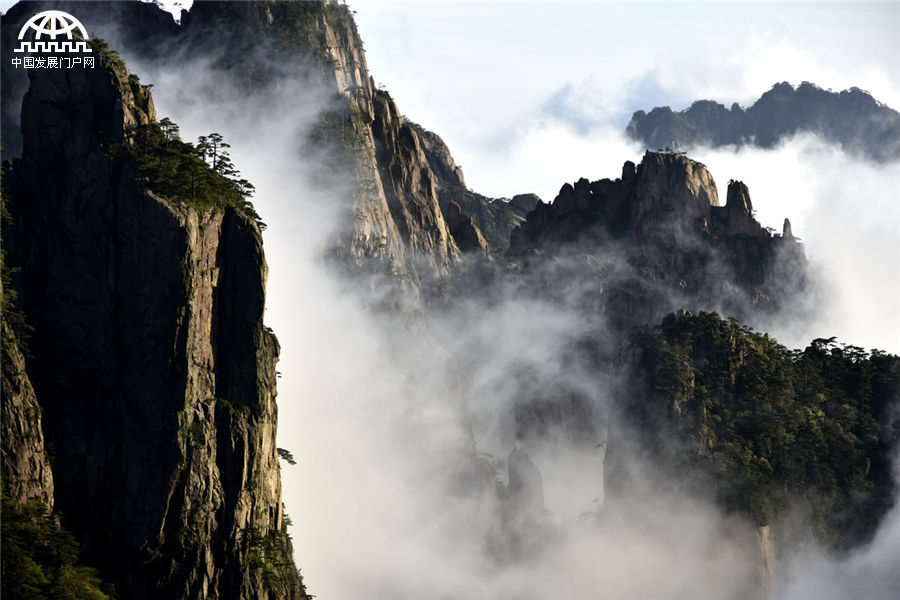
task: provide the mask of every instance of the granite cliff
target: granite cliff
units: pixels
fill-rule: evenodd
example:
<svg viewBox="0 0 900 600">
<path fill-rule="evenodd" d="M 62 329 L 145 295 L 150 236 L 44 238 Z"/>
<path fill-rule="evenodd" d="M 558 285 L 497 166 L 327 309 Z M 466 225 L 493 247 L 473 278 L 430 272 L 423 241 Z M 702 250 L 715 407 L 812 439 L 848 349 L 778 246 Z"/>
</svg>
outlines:
<svg viewBox="0 0 900 600">
<path fill-rule="evenodd" d="M 262 320 L 267 272 L 259 227 L 246 211 L 214 201 L 204 206 L 155 194 L 155 182 L 141 176 L 129 150 L 142 142 L 133 133 L 154 125 L 156 116 L 149 90 L 114 57 L 95 45 L 96 68 L 33 70 L 22 106 L 22 153 L 5 172 L 11 221 L 4 224 L 4 251 L 19 271 L 11 278 L 29 329 L 27 355 L 4 342 L 3 486 L 20 502 L 36 497 L 57 512 L 80 545 L 82 560 L 91 565 L 126 598 L 296 598 L 304 595 L 285 529 L 278 456 L 275 445 L 277 418 L 275 379 L 278 342 Z"/>
<path fill-rule="evenodd" d="M 738 181 L 729 182 L 725 205 L 721 206 L 715 181 L 703 165 L 678 152 L 647 152 L 639 165 L 626 161 L 620 179 L 565 184 L 552 204 L 539 203 L 520 227 L 513 231 L 507 256 L 528 273 L 564 259 L 578 273 L 577 280 L 596 282 L 583 291 L 583 302 L 595 306 L 619 331 L 654 323 L 667 313 L 680 308 L 720 310 L 741 318 L 754 318 L 754 313 L 776 312 L 804 292 L 809 282 L 802 246 L 794 236 L 786 219 L 783 234 L 774 234 L 756 222 L 747 186 Z"/>
<path fill-rule="evenodd" d="M 806 132 L 819 135 L 828 141 L 839 145 L 845 150 L 880 162 L 896 160 L 900 155 L 900 113 L 879 102 L 866 92 L 857 88 L 835 92 L 824 90 L 809 82 L 804 82 L 796 87 L 786 82 L 775 85 L 747 109 L 733 103 L 730 109 L 719 103 L 708 100 L 697 100 L 687 109 L 675 113 L 669 106 L 653 108 L 649 113 L 643 110 L 635 111 L 625 131 L 633 139 L 652 149 L 670 147 L 682 151 L 700 146 L 747 145 L 769 148 L 794 134 Z"/>
</svg>

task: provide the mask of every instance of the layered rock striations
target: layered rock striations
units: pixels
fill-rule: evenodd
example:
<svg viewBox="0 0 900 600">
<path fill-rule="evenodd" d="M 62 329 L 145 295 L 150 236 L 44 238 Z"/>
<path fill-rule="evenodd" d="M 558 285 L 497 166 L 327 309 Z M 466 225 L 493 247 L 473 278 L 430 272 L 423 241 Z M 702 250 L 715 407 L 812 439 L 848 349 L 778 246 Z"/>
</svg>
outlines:
<svg viewBox="0 0 900 600">
<path fill-rule="evenodd" d="M 822 89 L 807 81 L 795 87 L 785 81 L 775 85 L 746 110 L 735 103 L 729 108 L 711 100 L 699 100 L 683 111 L 675 112 L 669 107 L 657 107 L 648 112 L 640 110 L 633 114 L 626 131 L 629 136 L 652 149 L 668 147 L 685 151 L 700 146 L 751 145 L 769 148 L 792 135 L 805 132 L 820 135 L 830 142 L 839 144 L 847 151 L 879 161 L 900 159 L 900 113 L 879 102 L 866 92 L 857 88 L 836 92 Z"/>
<path fill-rule="evenodd" d="M 9 389 L 28 412 L 39 406 L 43 420 L 13 421 L 12 430 L 28 426 L 32 447 L 4 434 L 4 479 L 35 488 L 26 495 L 49 498 L 81 545 L 83 559 L 114 584 L 123 598 L 295 598 L 304 596 L 285 530 L 276 439 L 275 367 L 279 344 L 263 322 L 266 269 L 259 226 L 240 210 L 225 205 L 199 206 L 159 196 L 122 149 L 135 142 L 130 133 L 155 121 L 150 93 L 115 59 L 100 53 L 96 69 L 34 70 L 22 110 L 23 151 L 9 174 L 11 224 L 4 230 L 4 244 L 12 262 L 21 268 L 16 284 L 19 304 L 31 329 L 28 359 L 13 355 Z M 53 449 L 51 489 L 39 448 L 40 434 Z M 29 469 L 6 460 L 10 448 Z"/>
</svg>

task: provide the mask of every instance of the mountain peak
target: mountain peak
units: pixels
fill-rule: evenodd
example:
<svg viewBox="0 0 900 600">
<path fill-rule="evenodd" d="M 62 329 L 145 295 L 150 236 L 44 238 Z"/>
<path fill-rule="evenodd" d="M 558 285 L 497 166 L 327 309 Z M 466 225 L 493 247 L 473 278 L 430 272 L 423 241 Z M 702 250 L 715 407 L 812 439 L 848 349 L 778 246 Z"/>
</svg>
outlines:
<svg viewBox="0 0 900 600">
<path fill-rule="evenodd" d="M 880 103 L 868 93 L 858 88 L 851 88 L 838 93 L 823 89 L 812 83 L 805 81 L 796 87 L 787 82 L 777 83 L 745 111 L 735 102 L 730 110 L 720 103 L 708 100 L 698 100 L 685 110 L 676 112 L 667 106 L 654 108 L 648 113 L 642 110 L 636 111 L 626 129 L 629 136 L 651 148 L 666 145 L 686 150 L 699 146 L 750 145 L 768 148 L 797 133 L 805 132 L 818 135 L 848 151 L 880 161 L 896 160 L 900 155 L 900 113 Z"/>
</svg>

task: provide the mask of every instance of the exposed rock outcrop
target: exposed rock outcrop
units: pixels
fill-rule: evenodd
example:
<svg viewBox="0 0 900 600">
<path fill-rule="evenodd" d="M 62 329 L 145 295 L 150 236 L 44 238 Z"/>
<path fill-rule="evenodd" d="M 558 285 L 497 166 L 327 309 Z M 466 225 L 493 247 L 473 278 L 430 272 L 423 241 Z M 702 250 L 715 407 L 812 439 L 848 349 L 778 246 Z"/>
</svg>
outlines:
<svg viewBox="0 0 900 600">
<path fill-rule="evenodd" d="M 2 369 L 2 456 L 2 483 L 4 492 L 19 503 L 35 499 L 41 501 L 51 512 L 54 505 L 54 486 L 52 472 L 43 434 L 42 412 L 26 369 L 25 358 L 10 326 L 4 319 L 3 326 Z"/>
<path fill-rule="evenodd" d="M 769 590 L 775 579 L 776 553 L 775 537 L 772 533 L 772 525 L 764 525 L 757 528 L 757 539 L 759 550 L 758 555 L 758 578 L 760 583 L 764 589 Z"/>
<path fill-rule="evenodd" d="M 381 177 L 382 187 L 393 219 L 409 252 L 418 265 L 426 265 L 427 272 L 444 279 L 450 275 L 450 268 L 458 259 L 458 248 L 442 215 L 433 183 L 433 176 L 416 133 L 403 119 L 393 101 L 386 92 L 376 90 L 373 95 L 374 113 L 372 129 L 376 147 L 376 159 Z"/>
<path fill-rule="evenodd" d="M 540 471 L 523 447 L 516 447 L 509 455 L 507 460 L 508 474 L 508 483 L 504 500 L 499 506 L 499 522 L 488 534 L 488 550 L 494 559 L 504 563 L 510 560 L 530 559 L 552 551 L 556 543 L 561 537 L 561 530 L 552 520 L 549 512 L 545 509 L 543 479 Z"/>
<path fill-rule="evenodd" d="M 422 147 L 433 174 L 434 184 L 445 219 L 456 218 L 451 216 L 451 204 L 457 205 L 463 214 L 471 219 L 471 225 L 478 230 L 478 235 L 464 233 L 473 237 L 482 237 L 488 246 L 474 244 L 455 238 L 462 251 L 470 249 L 489 250 L 495 254 L 507 250 L 511 231 L 523 222 L 526 215 L 540 199 L 535 194 L 526 194 L 514 197 L 519 198 L 518 202 L 487 197 L 467 189 L 461 168 L 455 162 L 447 146 L 440 137 L 416 124 L 410 124 L 423 142 Z"/>
<path fill-rule="evenodd" d="M 421 139 L 423 149 L 428 159 L 429 164 L 437 179 L 446 187 L 466 187 L 464 176 L 461 168 L 457 165 L 444 141 L 436 134 L 423 128 L 414 126 Z"/>
<path fill-rule="evenodd" d="M 537 207 L 542 201 L 536 194 L 519 194 L 511 197 L 509 204 L 516 209 L 526 215 Z"/>
<path fill-rule="evenodd" d="M 809 82 L 804 82 L 796 88 L 785 81 L 775 85 L 746 110 L 735 103 L 729 110 L 724 105 L 708 100 L 695 101 L 688 109 L 675 113 L 670 107 L 656 107 L 648 113 L 642 110 L 636 111 L 626 129 L 627 135 L 653 149 L 667 147 L 686 150 L 703 145 L 752 145 L 768 148 L 796 133 L 805 132 L 821 135 L 827 140 L 841 145 L 845 150 L 881 161 L 900 159 L 900 113 L 875 100 L 870 94 L 857 88 L 836 92 L 822 89 Z"/>
<path fill-rule="evenodd" d="M 465 252 L 474 251 L 479 251 L 486 255 L 489 255 L 487 242 L 474 222 L 468 215 L 463 214 L 459 205 L 452 201 L 449 201 L 445 212 L 445 216 L 450 232 L 461 251 Z"/>
<path fill-rule="evenodd" d="M 508 257 L 525 265 L 537 266 L 564 256 L 570 268 L 583 273 L 582 281 L 598 281 L 593 294 L 588 293 L 583 301 L 596 306 L 621 327 L 650 324 L 679 307 L 715 309 L 746 318 L 753 310 L 774 311 L 796 296 L 806 286 L 806 263 L 801 247 L 793 237 L 773 236 L 754 219 L 748 190 L 742 182 L 730 182 L 725 206 L 720 206 L 715 182 L 704 166 L 677 152 L 647 152 L 639 166 L 626 161 L 621 179 L 590 182 L 585 179 L 563 186 L 553 204 L 538 204 L 521 227 L 513 232 Z"/>
<path fill-rule="evenodd" d="M 15 382 L 25 403 L 35 398 L 43 413 L 43 437 L 54 449 L 52 491 L 34 467 L 43 494 L 53 493 L 56 508 L 81 544 L 84 562 L 95 566 L 128 598 L 295 598 L 304 596 L 283 520 L 279 463 L 275 445 L 277 419 L 275 377 L 278 343 L 263 321 L 266 269 L 259 228 L 254 221 L 233 208 L 198 208 L 153 194 L 120 147 L 132 143 L 126 132 L 156 119 L 150 94 L 120 63 L 103 54 L 95 68 L 33 70 L 22 110 L 23 154 L 12 166 L 10 210 L 14 221 L 3 237 L 13 263 L 21 267 L 18 282 L 20 305 L 32 330 L 26 369 L 34 394 L 19 374 Z M 40 436 L 32 417 L 29 435 Z M 4 458 L 11 439 L 4 435 Z M 35 449 L 29 462 L 41 462 Z"/>
<path fill-rule="evenodd" d="M 746 185 L 739 181 L 731 181 L 728 188 L 726 204 L 724 210 L 720 208 L 713 208 L 711 216 L 714 230 L 726 236 L 744 235 L 754 237 L 765 236 L 762 226 L 754 219 L 752 204 Z"/>
</svg>

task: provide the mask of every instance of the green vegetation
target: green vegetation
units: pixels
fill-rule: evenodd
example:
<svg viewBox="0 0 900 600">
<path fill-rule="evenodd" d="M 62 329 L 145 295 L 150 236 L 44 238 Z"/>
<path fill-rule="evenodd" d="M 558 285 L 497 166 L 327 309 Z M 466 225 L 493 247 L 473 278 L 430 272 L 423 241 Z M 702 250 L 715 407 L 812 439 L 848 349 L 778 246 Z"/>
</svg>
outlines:
<svg viewBox="0 0 900 600">
<path fill-rule="evenodd" d="M 88 41 L 88 45 L 95 51 L 111 66 L 115 69 L 121 72 L 126 71 L 126 67 L 124 62 L 115 50 L 109 47 L 108 43 L 103 38 L 95 37 Z"/>
<path fill-rule="evenodd" d="M 255 528 L 250 531 L 249 540 L 249 549 L 246 562 L 252 577 L 262 583 L 262 589 L 268 590 L 270 597 L 279 598 L 289 597 L 294 583 L 297 579 L 303 580 L 291 559 L 293 551 L 290 536 L 284 531 L 272 531 L 266 534 Z"/>
<path fill-rule="evenodd" d="M 292 453 L 288 450 L 278 447 L 277 451 L 279 458 L 286 461 L 290 465 L 297 465 L 296 461 Z"/>
<path fill-rule="evenodd" d="M 2 317 L 2 345 L 4 349 L 4 363 L 3 374 L 7 373 L 5 349 L 18 340 L 20 346 L 26 338 L 27 328 L 23 313 L 16 308 L 17 293 L 14 288 L 13 281 L 14 276 L 20 269 L 10 265 L 5 247 L 0 247 L 0 285 L 2 289 L 0 296 L 0 317 Z M 9 179 L 5 164 L 2 175 L 2 187 L 0 187 L 0 222 L 5 230 L 12 222 L 12 218 L 8 210 L 7 202 L 8 196 L 7 184 Z"/>
<path fill-rule="evenodd" d="M 129 131 L 125 142 L 113 148 L 113 154 L 125 156 L 145 179 L 150 189 L 156 193 L 171 200 L 205 211 L 210 209 L 219 210 L 229 207 L 253 219 L 262 229 L 266 227 L 247 198 L 253 194 L 254 188 L 250 182 L 240 177 L 225 149 L 229 147 L 220 134 L 214 133 L 200 137 L 196 145 L 181 141 L 178 126 L 166 117 L 159 122 L 141 126 Z"/>
<path fill-rule="evenodd" d="M 205 448 L 206 442 L 203 426 L 199 421 L 194 420 L 191 423 L 188 430 L 191 444 L 194 448 L 200 450 Z"/>
<path fill-rule="evenodd" d="M 889 505 L 893 485 L 890 475 L 889 456 L 900 437 L 900 427 L 890 419 L 890 405 L 896 402 L 900 381 L 900 358 L 877 351 L 868 352 L 853 346 L 840 346 L 833 339 L 817 339 L 804 350 L 789 350 L 767 335 L 761 335 L 713 313 L 702 313 L 698 316 L 667 317 L 660 327 L 636 335 L 638 354 L 635 376 L 644 398 L 630 407 L 630 413 L 659 447 L 669 436 L 683 441 L 690 451 L 680 454 L 716 484 L 718 496 L 726 507 L 748 514 L 759 525 L 775 522 L 790 509 L 800 510 L 819 539 L 836 548 L 869 537 Z"/>
<path fill-rule="evenodd" d="M 135 127 L 127 131 L 123 141 L 112 145 L 109 149 L 114 156 L 123 157 L 131 162 L 153 192 L 169 199 L 204 211 L 232 208 L 252 219 L 264 230 L 265 226 L 248 200 L 256 190 L 248 180 L 242 178 L 232 162 L 226 149 L 230 146 L 219 133 L 211 133 L 198 139 L 197 144 L 181 141 L 179 126 L 167 117 L 158 122 Z M 105 64 L 113 69 L 124 99 L 132 98 L 136 107 L 149 116 L 151 99 L 150 86 L 143 86 L 137 74 L 128 74 L 125 64 L 103 39 L 96 38 L 90 42 Z"/>
<path fill-rule="evenodd" d="M 62 527 L 58 519 L 48 514 L 45 506 L 36 499 L 22 504 L 10 498 L 4 490 L 2 494 L 2 574 L 0 587 L 4 600 L 37 600 L 44 599 L 65 600 L 107 600 L 115 597 L 114 589 L 103 584 L 95 570 L 78 564 L 78 546 L 73 536 Z"/>
</svg>

